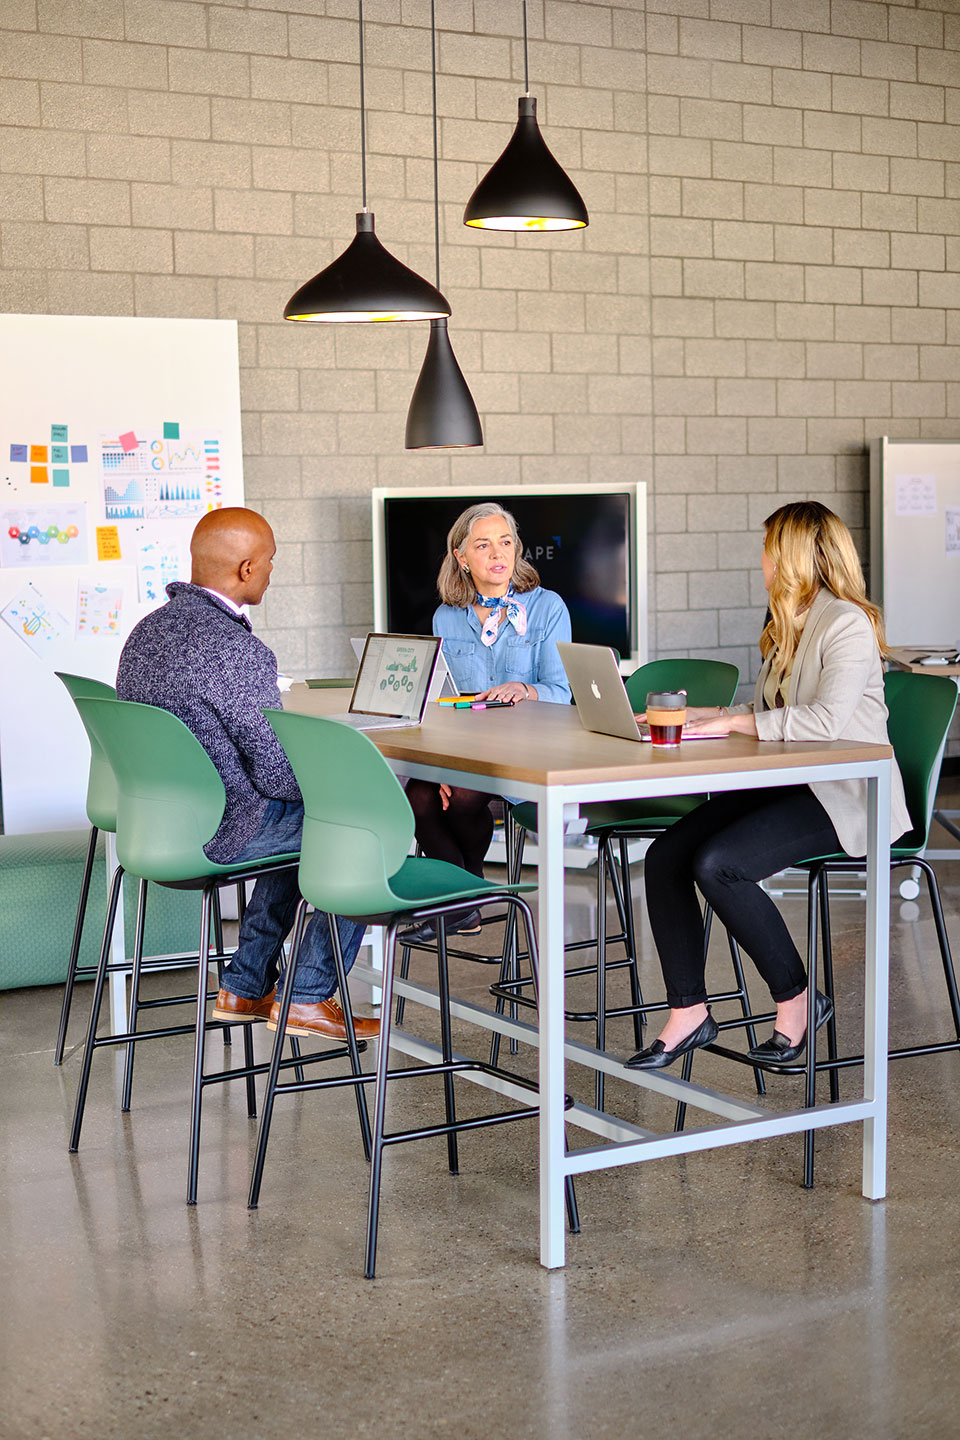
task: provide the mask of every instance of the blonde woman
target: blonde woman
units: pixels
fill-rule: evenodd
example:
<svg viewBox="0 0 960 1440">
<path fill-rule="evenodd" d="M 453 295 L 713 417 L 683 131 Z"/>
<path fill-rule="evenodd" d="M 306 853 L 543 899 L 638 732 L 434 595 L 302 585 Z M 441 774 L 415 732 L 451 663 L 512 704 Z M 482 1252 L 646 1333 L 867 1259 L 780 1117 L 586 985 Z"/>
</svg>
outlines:
<svg viewBox="0 0 960 1440">
<path fill-rule="evenodd" d="M 807 979 L 804 964 L 775 903 L 757 882 L 798 861 L 842 850 L 855 857 L 865 853 L 867 841 L 866 780 L 824 782 L 717 796 L 683 818 L 652 844 L 644 862 L 648 912 L 666 984 L 670 1016 L 658 1039 L 625 1063 L 635 1068 L 664 1068 L 685 1052 L 712 1043 L 718 1028 L 707 1007 L 704 982 L 703 927 L 697 888 L 755 963 L 777 1006 L 773 1036 L 750 1051 L 751 1057 L 782 1064 L 794 1062 L 806 1049 Z M 881 658 L 885 642 L 880 611 L 867 599 L 862 571 L 850 533 L 839 518 L 819 502 L 795 502 L 779 508 L 766 520 L 762 566 L 772 616 L 760 639 L 763 659 L 752 706 L 689 710 L 684 734 L 717 736 L 739 731 L 764 741 L 845 739 L 888 744 Z M 901 780 L 894 764 L 890 840 L 895 840 L 910 827 Z M 818 992 L 815 1012 L 818 1029 L 832 1014 L 832 1002 Z"/>
<path fill-rule="evenodd" d="M 570 639 L 570 621 L 566 606 L 556 593 L 541 588 L 537 570 L 524 558 L 514 518 L 497 503 L 487 502 L 468 507 L 447 533 L 447 552 L 437 580 L 441 604 L 433 616 L 433 632 L 443 639 L 443 653 L 461 693 L 520 704 L 541 701 L 570 704 L 570 691 L 555 642 Z M 405 791 L 415 814 L 417 839 L 426 857 L 452 862 L 480 876 L 494 823 L 486 793 L 411 779 Z M 479 927 L 475 910 L 447 922 L 447 933 L 474 933 Z M 436 937 L 432 922 L 425 922 L 406 935 L 425 942 Z"/>
</svg>

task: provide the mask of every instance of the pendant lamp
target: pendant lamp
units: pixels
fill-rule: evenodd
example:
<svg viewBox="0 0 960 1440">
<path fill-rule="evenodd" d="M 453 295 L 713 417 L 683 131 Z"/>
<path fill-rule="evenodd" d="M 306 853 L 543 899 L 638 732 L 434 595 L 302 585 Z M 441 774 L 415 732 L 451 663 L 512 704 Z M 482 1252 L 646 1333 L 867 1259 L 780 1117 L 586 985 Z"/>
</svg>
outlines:
<svg viewBox="0 0 960 1440">
<path fill-rule="evenodd" d="M 476 407 L 451 345 L 446 316 L 431 319 L 427 350 L 409 408 L 406 425 L 405 445 L 407 449 L 473 447 L 483 445 L 482 429 Z M 433 104 L 434 212 L 436 285 L 439 291 L 440 268 L 439 185 L 435 0 L 431 0 L 431 25 Z"/>
<path fill-rule="evenodd" d="M 536 99 L 529 94 L 527 15 L 526 0 L 523 0 L 523 41 L 525 93 L 519 98 L 517 127 L 507 146 L 474 191 L 464 210 L 464 224 L 476 228 L 512 231 L 547 231 L 585 228 L 589 222 L 588 212 L 580 194 L 544 141 L 536 117 Z"/>
<path fill-rule="evenodd" d="M 284 318 L 296 321 L 327 322 L 374 322 L 436 319 L 450 315 L 450 306 L 438 289 L 405 265 L 383 247 L 375 234 L 374 217 L 367 204 L 363 0 L 358 0 L 360 70 L 362 211 L 356 215 L 356 235 L 348 247 L 337 259 L 298 289 L 284 307 Z"/>
</svg>

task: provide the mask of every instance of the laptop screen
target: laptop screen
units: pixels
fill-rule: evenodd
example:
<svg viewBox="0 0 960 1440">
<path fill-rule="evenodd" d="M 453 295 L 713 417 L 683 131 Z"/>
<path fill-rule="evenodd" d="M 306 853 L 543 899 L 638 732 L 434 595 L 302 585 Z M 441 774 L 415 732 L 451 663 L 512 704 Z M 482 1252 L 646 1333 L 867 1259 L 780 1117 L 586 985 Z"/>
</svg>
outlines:
<svg viewBox="0 0 960 1440">
<path fill-rule="evenodd" d="M 367 637 L 350 706 L 350 712 L 421 720 L 440 644 L 439 638 L 372 633 Z"/>
</svg>

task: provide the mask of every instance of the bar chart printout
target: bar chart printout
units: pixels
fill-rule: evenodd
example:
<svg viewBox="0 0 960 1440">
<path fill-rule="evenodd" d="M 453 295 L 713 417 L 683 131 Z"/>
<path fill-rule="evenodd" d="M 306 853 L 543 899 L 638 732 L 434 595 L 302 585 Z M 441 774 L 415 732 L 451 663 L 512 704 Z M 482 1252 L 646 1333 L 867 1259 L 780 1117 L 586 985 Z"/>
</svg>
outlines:
<svg viewBox="0 0 960 1440">
<path fill-rule="evenodd" d="M 222 505 L 221 448 L 219 432 L 168 426 L 100 436 L 100 455 L 105 518 L 109 521 L 196 518 Z M 180 430 L 177 436 L 166 433 L 175 428 Z"/>
</svg>

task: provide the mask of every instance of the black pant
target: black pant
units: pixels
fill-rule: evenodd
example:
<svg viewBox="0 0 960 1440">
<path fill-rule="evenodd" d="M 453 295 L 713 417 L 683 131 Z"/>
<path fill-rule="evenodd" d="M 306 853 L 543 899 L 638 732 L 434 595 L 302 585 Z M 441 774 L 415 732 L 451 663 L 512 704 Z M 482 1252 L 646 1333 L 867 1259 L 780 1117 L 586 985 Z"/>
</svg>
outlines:
<svg viewBox="0 0 960 1440">
<path fill-rule="evenodd" d="M 482 878 L 484 859 L 492 837 L 494 822 L 490 807 L 491 797 L 485 793 L 461 787 L 452 787 L 448 807 L 443 809 L 437 783 L 412 779 L 408 782 L 405 793 L 414 813 L 416 838 L 425 856 L 457 865 Z"/>
<path fill-rule="evenodd" d="M 653 842 L 645 857 L 645 885 L 648 911 L 671 1009 L 706 1003 L 703 919 L 696 893 L 697 886 L 725 927 L 751 957 L 777 1003 L 800 995 L 807 985 L 805 966 L 774 900 L 755 883 L 799 861 L 842 850 L 831 820 L 807 785 L 720 794 L 680 819 Z"/>
</svg>

